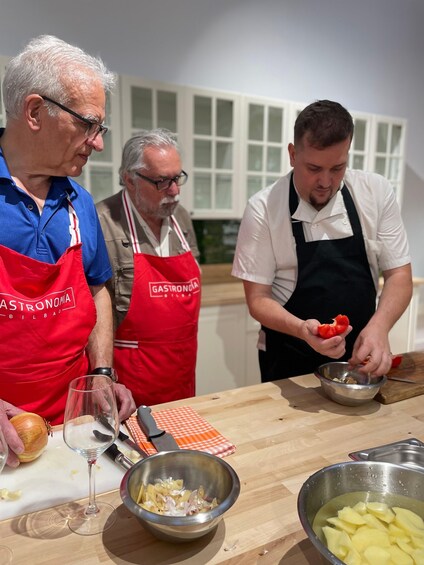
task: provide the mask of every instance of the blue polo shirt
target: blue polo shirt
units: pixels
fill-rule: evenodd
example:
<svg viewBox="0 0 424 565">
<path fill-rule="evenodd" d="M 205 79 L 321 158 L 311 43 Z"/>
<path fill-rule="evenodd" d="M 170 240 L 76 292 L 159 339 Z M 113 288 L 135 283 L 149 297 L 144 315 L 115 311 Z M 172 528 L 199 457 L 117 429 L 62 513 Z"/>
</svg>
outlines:
<svg viewBox="0 0 424 565">
<path fill-rule="evenodd" d="M 12 179 L 3 155 L 0 148 L 0 244 L 39 261 L 54 264 L 70 245 L 71 237 L 67 195 L 69 195 L 79 220 L 82 244 L 83 265 L 88 285 L 97 285 L 105 283 L 112 276 L 112 272 L 104 239 L 94 203 L 90 194 L 75 181 L 67 177 L 52 177 L 52 182 L 41 215 L 34 200 L 16 185 Z M 0 129 L 0 135 L 4 129 Z"/>
</svg>

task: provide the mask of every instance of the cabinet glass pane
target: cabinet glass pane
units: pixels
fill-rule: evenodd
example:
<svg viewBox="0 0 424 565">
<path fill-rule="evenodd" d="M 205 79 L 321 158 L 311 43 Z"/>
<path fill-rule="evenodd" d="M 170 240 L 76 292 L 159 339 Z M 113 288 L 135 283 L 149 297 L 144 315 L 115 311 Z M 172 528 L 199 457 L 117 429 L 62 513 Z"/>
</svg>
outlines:
<svg viewBox="0 0 424 565">
<path fill-rule="evenodd" d="M 207 140 L 203 140 L 195 139 L 194 142 L 194 166 L 200 168 L 212 168 L 212 145 L 211 141 Z"/>
<path fill-rule="evenodd" d="M 231 209 L 231 203 L 232 199 L 231 195 L 232 187 L 232 179 L 231 175 L 217 174 L 216 177 L 216 208 L 221 209 Z"/>
<path fill-rule="evenodd" d="M 203 173 L 194 173 L 194 209 L 211 209 L 212 205 L 212 181 L 211 174 Z"/>
<path fill-rule="evenodd" d="M 398 180 L 400 175 L 400 159 L 396 158 L 390 158 L 389 163 L 389 174 L 388 172 L 389 179 L 396 180 Z"/>
<path fill-rule="evenodd" d="M 281 149 L 278 147 L 268 147 L 267 152 L 267 165 L 266 170 L 269 172 L 279 172 L 281 169 Z"/>
<path fill-rule="evenodd" d="M 265 181 L 266 179 L 265 185 L 268 186 L 269 186 L 277 181 L 281 177 L 277 176 L 268 176 L 267 174 Z"/>
<path fill-rule="evenodd" d="M 263 167 L 263 146 L 249 145 L 248 148 L 248 171 L 262 171 Z"/>
<path fill-rule="evenodd" d="M 103 139 L 104 147 L 103 151 L 99 152 L 93 151 L 89 159 L 90 161 L 99 162 L 112 162 L 112 135 L 113 135 L 112 131 L 108 131 L 108 132 Z"/>
<path fill-rule="evenodd" d="M 263 184 L 262 177 L 255 177 L 249 176 L 247 180 L 247 198 L 249 198 L 254 194 L 263 188 Z"/>
<path fill-rule="evenodd" d="M 270 107 L 268 113 L 268 141 L 271 142 L 281 143 L 282 141 L 283 110 L 280 108 Z"/>
<path fill-rule="evenodd" d="M 248 139 L 251 140 L 262 141 L 264 138 L 264 107 L 261 105 L 253 104 L 249 104 L 249 128 Z"/>
<path fill-rule="evenodd" d="M 177 96 L 175 92 L 159 91 L 157 93 L 157 125 L 162 128 L 166 128 L 175 133 L 177 132 Z"/>
<path fill-rule="evenodd" d="M 353 157 L 353 161 L 352 168 L 355 169 L 364 170 L 364 156 L 358 155 L 354 155 Z"/>
<path fill-rule="evenodd" d="M 388 144 L 387 146 L 388 138 L 388 129 L 389 127 L 387 123 L 379 123 L 378 125 L 377 140 L 377 151 L 380 152 L 386 152 L 387 150 Z"/>
<path fill-rule="evenodd" d="M 90 182 L 91 186 L 90 191 L 92 195 L 95 202 L 97 202 L 113 194 L 113 174 L 111 168 L 102 168 L 92 168 L 90 172 Z"/>
<path fill-rule="evenodd" d="M 152 90 L 145 88 L 132 86 L 131 89 L 132 127 L 136 129 L 153 129 L 153 121 Z"/>
<path fill-rule="evenodd" d="M 393 125 L 392 129 L 391 146 L 391 153 L 394 154 L 399 155 L 400 153 L 400 149 L 402 130 L 402 126 L 398 125 Z"/>
<path fill-rule="evenodd" d="M 216 142 L 216 169 L 232 169 L 232 143 L 220 142 Z"/>
<path fill-rule="evenodd" d="M 357 119 L 355 122 L 354 129 L 353 148 L 356 150 L 365 151 L 365 144 L 366 122 L 363 120 Z"/>
<path fill-rule="evenodd" d="M 202 135 L 212 135 L 212 99 L 208 97 L 200 96 L 194 96 L 194 133 Z"/>
<path fill-rule="evenodd" d="M 376 158 L 375 167 L 375 172 L 385 176 L 385 172 L 386 158 L 384 157 L 378 157 Z"/>
<path fill-rule="evenodd" d="M 217 102 L 216 132 L 216 135 L 220 137 L 233 137 L 233 102 L 230 100 L 226 100 L 218 99 Z"/>
</svg>

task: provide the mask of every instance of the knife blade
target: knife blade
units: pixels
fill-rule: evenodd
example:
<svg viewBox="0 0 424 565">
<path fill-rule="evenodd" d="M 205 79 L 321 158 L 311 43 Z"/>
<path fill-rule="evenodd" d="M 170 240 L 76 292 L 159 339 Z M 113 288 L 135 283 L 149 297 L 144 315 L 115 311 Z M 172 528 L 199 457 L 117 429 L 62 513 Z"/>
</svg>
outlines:
<svg viewBox="0 0 424 565">
<path fill-rule="evenodd" d="M 119 430 L 118 439 L 128 446 L 130 449 L 135 451 L 143 457 L 143 458 L 148 456 L 146 452 L 126 434 L 123 431 Z M 104 415 L 100 415 L 98 419 L 106 428 L 114 432 L 114 428 L 110 425 L 107 419 Z"/>
<path fill-rule="evenodd" d="M 146 452 L 136 443 L 130 439 L 130 437 L 123 432 L 119 430 L 118 439 L 121 441 L 132 450 L 136 451 L 139 454 L 144 458 L 148 456 Z"/>
<path fill-rule="evenodd" d="M 134 463 L 122 453 L 119 449 L 116 444 L 112 444 L 112 445 L 108 447 L 104 453 L 111 459 L 122 467 L 126 470 L 132 467 Z"/>
<path fill-rule="evenodd" d="M 400 377 L 396 377 L 387 375 L 387 379 L 390 380 L 399 382 L 403 382 L 411 384 L 419 385 L 422 384 L 410 379 Z"/>
<path fill-rule="evenodd" d="M 171 434 L 158 428 L 153 416 L 152 416 L 150 407 L 143 405 L 137 409 L 137 415 L 140 426 L 145 435 L 153 444 L 158 451 L 166 451 L 180 449 L 177 443 Z"/>
</svg>

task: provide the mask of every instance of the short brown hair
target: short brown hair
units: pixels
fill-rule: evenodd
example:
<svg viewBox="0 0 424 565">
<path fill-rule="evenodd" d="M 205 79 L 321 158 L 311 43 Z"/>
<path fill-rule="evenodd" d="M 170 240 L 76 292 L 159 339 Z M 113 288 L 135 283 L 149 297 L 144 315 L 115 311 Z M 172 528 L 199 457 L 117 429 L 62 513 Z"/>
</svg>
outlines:
<svg viewBox="0 0 424 565">
<path fill-rule="evenodd" d="M 328 147 L 353 137 L 354 126 L 352 117 L 348 111 L 340 104 L 336 102 L 327 100 L 319 100 L 305 107 L 297 117 L 294 128 L 294 140 L 295 144 L 300 144 L 305 137 L 312 146 L 320 149 Z"/>
</svg>

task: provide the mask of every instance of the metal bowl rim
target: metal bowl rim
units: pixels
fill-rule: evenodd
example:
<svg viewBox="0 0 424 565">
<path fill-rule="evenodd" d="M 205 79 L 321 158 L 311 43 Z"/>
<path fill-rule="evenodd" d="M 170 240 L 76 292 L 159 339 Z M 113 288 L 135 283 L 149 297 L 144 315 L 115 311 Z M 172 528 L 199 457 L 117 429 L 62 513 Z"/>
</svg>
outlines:
<svg viewBox="0 0 424 565">
<path fill-rule="evenodd" d="M 124 504 L 138 519 L 154 524 L 165 526 L 192 526 L 204 524 L 213 520 L 223 515 L 237 501 L 240 491 L 240 480 L 235 470 L 226 461 L 212 454 L 195 450 L 180 449 L 182 450 L 164 451 L 158 452 L 138 461 L 126 472 L 121 481 L 120 490 L 121 498 Z M 176 451 L 180 454 L 194 454 L 204 456 L 220 463 L 227 471 L 231 477 L 232 485 L 230 492 L 227 496 L 218 506 L 211 510 L 190 516 L 167 516 L 158 514 L 144 509 L 134 501 L 128 491 L 128 483 L 131 476 L 137 467 L 142 466 L 145 461 L 153 459 L 165 457 L 166 455 Z"/>
<path fill-rule="evenodd" d="M 348 365 L 348 362 L 331 362 L 320 365 L 314 372 L 315 376 L 322 382 L 326 383 L 330 383 L 337 388 L 357 391 L 364 390 L 372 390 L 380 387 L 387 382 L 387 375 L 382 375 L 377 378 L 381 379 L 377 382 L 366 384 L 356 384 L 339 382 L 327 377 L 323 375 L 319 372 L 321 368 L 336 363 Z"/>
</svg>

